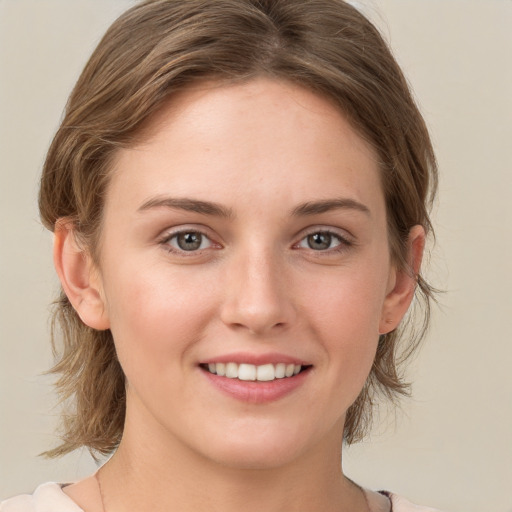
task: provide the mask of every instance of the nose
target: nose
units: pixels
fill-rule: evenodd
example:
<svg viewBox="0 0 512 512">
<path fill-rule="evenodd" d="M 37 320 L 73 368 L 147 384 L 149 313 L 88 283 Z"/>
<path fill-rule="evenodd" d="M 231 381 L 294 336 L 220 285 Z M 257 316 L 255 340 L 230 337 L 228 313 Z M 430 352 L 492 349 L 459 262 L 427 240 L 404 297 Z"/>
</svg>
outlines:
<svg viewBox="0 0 512 512">
<path fill-rule="evenodd" d="M 273 254 L 270 250 L 265 253 L 253 254 L 240 254 L 232 261 L 227 270 L 224 290 L 225 294 L 221 312 L 221 320 L 231 328 L 243 329 L 255 335 L 267 335 L 285 329 L 291 325 L 296 315 L 295 307 L 292 300 L 289 273 Z"/>
</svg>

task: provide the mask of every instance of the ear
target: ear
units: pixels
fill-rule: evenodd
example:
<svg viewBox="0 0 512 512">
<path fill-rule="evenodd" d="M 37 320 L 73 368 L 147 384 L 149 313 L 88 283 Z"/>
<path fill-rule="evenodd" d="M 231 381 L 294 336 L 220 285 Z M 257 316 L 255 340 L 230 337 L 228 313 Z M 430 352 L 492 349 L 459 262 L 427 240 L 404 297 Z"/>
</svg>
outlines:
<svg viewBox="0 0 512 512">
<path fill-rule="evenodd" d="M 82 248 L 77 241 L 76 234 L 72 222 L 67 219 L 59 219 L 56 224 L 54 235 L 54 249 L 53 254 L 55 267 L 64 291 L 75 310 L 83 322 L 90 327 L 99 330 L 107 330 L 110 326 L 106 311 L 101 279 L 99 274 L 88 251 Z"/>
<path fill-rule="evenodd" d="M 379 334 L 387 334 L 397 327 L 408 309 L 413 299 L 417 283 L 417 278 L 421 265 L 425 243 L 425 231 L 423 227 L 419 225 L 415 225 L 410 230 L 407 243 L 408 247 L 407 262 L 407 268 L 399 269 L 394 268 L 391 272 L 386 296 L 379 325 Z"/>
</svg>

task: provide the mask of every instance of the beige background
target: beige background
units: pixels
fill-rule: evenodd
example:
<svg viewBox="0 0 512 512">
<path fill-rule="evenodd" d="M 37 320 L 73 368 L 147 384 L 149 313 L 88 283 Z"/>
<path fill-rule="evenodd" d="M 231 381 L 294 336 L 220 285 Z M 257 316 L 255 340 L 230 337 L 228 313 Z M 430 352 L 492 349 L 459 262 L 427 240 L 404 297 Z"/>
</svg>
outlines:
<svg viewBox="0 0 512 512">
<path fill-rule="evenodd" d="M 370 487 L 392 489 L 416 501 L 454 512 L 512 512 L 512 341 L 510 333 L 512 276 L 512 146 L 511 140 L 512 94 L 512 2 L 508 0 L 369 0 L 357 2 L 382 28 L 411 82 L 433 134 L 442 174 L 440 199 L 436 211 L 438 239 L 430 269 L 434 283 L 448 290 L 435 313 L 433 327 L 422 352 L 409 370 L 415 382 L 414 399 L 406 402 L 397 425 L 378 428 L 369 442 L 350 448 L 345 455 L 345 469 L 355 480 Z M 0 497 L 31 490 L 43 480 L 70 481 L 96 467 L 87 454 L 76 454 L 51 463 L 36 456 L 56 442 L 53 432 L 57 413 L 50 379 L 40 374 L 51 365 L 47 322 L 48 304 L 58 287 L 51 265 L 51 238 L 38 223 L 36 200 L 37 182 L 45 151 L 57 126 L 67 96 L 90 52 L 112 19 L 133 2 L 123 0 L 0 0 Z"/>
</svg>

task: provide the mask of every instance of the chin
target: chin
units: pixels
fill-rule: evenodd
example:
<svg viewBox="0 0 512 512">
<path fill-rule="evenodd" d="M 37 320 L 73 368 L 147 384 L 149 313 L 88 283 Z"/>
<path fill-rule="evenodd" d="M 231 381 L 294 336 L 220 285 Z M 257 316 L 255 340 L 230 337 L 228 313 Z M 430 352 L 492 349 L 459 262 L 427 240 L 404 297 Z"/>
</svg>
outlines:
<svg viewBox="0 0 512 512">
<path fill-rule="evenodd" d="M 307 435 L 307 428 L 298 428 L 295 424 L 292 429 L 282 423 L 274 425 L 252 425 L 245 428 L 232 429 L 217 436 L 210 436 L 207 448 L 203 453 L 209 459 L 223 466 L 241 470 L 268 470 L 285 466 L 293 462 L 307 452 L 311 445 L 316 445 L 314 435 Z"/>
</svg>

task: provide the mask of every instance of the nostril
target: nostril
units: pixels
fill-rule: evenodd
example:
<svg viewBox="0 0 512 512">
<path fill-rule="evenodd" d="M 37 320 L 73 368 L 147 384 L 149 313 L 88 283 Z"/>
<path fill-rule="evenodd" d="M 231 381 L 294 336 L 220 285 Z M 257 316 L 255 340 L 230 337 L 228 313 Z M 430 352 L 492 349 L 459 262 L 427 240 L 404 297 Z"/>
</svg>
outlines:
<svg viewBox="0 0 512 512">
<path fill-rule="evenodd" d="M 220 313 L 222 322 L 236 330 L 245 329 L 254 334 L 267 334 L 274 330 L 282 331 L 293 322 L 295 315 L 295 309 L 288 297 L 281 297 L 275 294 L 265 293 L 266 287 L 262 286 L 243 286 L 239 285 L 226 291 L 225 299 L 222 304 Z"/>
</svg>

